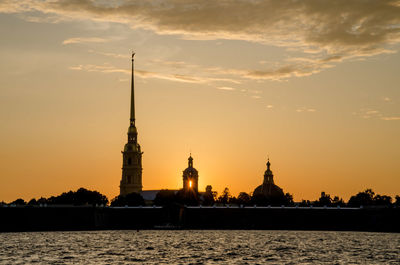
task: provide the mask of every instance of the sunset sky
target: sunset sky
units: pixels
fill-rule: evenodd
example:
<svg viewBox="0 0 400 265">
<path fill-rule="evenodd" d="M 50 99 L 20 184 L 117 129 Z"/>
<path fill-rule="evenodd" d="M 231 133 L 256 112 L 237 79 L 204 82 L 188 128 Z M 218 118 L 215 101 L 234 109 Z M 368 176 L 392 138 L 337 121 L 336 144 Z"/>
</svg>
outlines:
<svg viewBox="0 0 400 265">
<path fill-rule="evenodd" d="M 199 174 L 199 190 L 209 184 L 220 193 L 227 186 L 235 196 L 241 191 L 251 192 L 262 183 L 268 155 L 271 162 L 275 183 L 294 196 L 295 201 L 318 198 L 321 191 L 348 199 L 351 195 L 370 187 L 377 193 L 393 196 L 400 192 L 400 0 L 303 0 L 240 1 L 168 0 L 163 1 L 49 0 L 0 0 L 0 201 L 46 197 L 82 187 L 96 190 L 112 198 L 119 194 L 123 148 L 129 123 L 130 77 L 130 52 L 135 51 L 136 124 L 139 132 L 138 139 L 143 151 L 143 189 L 182 188 L 182 176 L 190 151 Z"/>
</svg>

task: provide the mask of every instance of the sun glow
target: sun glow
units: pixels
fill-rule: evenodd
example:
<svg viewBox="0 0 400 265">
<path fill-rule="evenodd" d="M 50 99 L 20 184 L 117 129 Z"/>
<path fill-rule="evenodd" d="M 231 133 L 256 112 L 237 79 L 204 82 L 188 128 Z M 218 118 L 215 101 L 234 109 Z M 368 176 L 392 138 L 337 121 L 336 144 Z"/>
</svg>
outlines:
<svg viewBox="0 0 400 265">
<path fill-rule="evenodd" d="M 189 184 L 190 189 L 192 186 L 192 181 L 190 179 Z"/>
</svg>

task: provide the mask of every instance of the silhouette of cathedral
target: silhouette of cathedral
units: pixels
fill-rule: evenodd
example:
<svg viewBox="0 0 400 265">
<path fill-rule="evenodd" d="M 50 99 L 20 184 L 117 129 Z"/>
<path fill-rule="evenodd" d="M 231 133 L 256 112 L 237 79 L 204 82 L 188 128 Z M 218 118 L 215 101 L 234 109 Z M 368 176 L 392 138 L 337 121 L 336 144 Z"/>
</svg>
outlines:
<svg viewBox="0 0 400 265">
<path fill-rule="evenodd" d="M 128 130 L 128 140 L 122 152 L 123 157 L 122 170 L 122 177 L 120 183 L 120 195 L 124 196 L 134 192 L 139 193 L 147 200 L 154 200 L 155 196 L 161 190 L 154 190 L 142 191 L 142 153 L 141 148 L 137 140 L 138 133 L 136 128 L 135 119 L 134 83 L 134 53 L 132 53 L 131 91 L 130 120 L 130 124 Z M 278 186 L 274 184 L 273 175 L 272 171 L 270 169 L 270 163 L 268 158 L 267 166 L 267 170 L 265 171 L 263 184 L 258 186 L 253 192 L 253 196 L 274 197 L 280 197 L 284 195 L 283 190 Z M 186 195 L 191 194 L 196 198 L 199 194 L 198 189 L 198 171 L 193 166 L 193 159 L 191 154 L 188 159 L 188 167 L 183 172 L 183 188 L 179 191 Z M 179 192 L 176 190 L 171 190 L 175 193 Z"/>
<path fill-rule="evenodd" d="M 126 195 L 133 192 L 140 193 L 142 190 L 142 154 L 140 146 L 138 143 L 137 138 L 138 133 L 135 124 L 135 117 L 134 94 L 134 52 L 132 55 L 132 62 L 131 85 L 131 95 L 130 118 L 130 125 L 128 129 L 128 142 L 125 144 L 124 151 L 122 151 L 123 156 L 122 177 L 120 184 L 120 195 Z"/>
<path fill-rule="evenodd" d="M 183 189 L 185 192 L 190 191 L 196 191 L 194 192 L 198 193 L 198 172 L 193 166 L 193 159 L 190 154 L 188 161 L 188 168 L 186 168 L 183 172 Z"/>
<path fill-rule="evenodd" d="M 264 180 L 262 185 L 260 185 L 254 190 L 253 195 L 254 196 L 277 197 L 279 197 L 284 195 L 283 190 L 278 186 L 274 184 L 273 175 L 272 171 L 270 170 L 270 166 L 271 164 L 268 158 L 267 165 L 267 169 L 264 174 Z"/>
</svg>

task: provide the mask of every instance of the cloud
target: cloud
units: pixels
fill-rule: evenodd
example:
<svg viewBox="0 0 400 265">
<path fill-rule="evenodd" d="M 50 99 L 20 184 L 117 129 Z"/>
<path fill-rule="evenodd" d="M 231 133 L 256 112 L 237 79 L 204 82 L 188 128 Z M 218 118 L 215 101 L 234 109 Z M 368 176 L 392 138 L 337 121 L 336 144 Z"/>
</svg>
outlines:
<svg viewBox="0 0 400 265">
<path fill-rule="evenodd" d="M 231 91 L 235 90 L 235 88 L 229 87 L 223 86 L 225 87 L 217 87 L 217 89 L 222 90 Z"/>
<path fill-rule="evenodd" d="M 201 66 L 194 64 L 190 64 L 186 62 L 182 61 L 171 61 L 158 59 L 154 59 L 149 62 L 147 64 L 161 66 L 165 66 L 169 68 L 171 68 L 171 67 L 179 69 L 180 68 L 198 68 Z"/>
<path fill-rule="evenodd" d="M 383 117 L 380 119 L 387 121 L 400 120 L 400 116 L 393 116 L 389 117 Z"/>
<path fill-rule="evenodd" d="M 378 110 L 374 109 L 362 108 L 357 112 L 353 112 L 353 116 L 354 115 L 358 116 L 364 119 L 378 119 L 388 121 L 400 120 L 400 116 L 390 116 Z"/>
<path fill-rule="evenodd" d="M 162 73 L 136 69 L 135 72 L 135 76 L 146 79 L 151 78 L 160 79 L 178 82 L 191 83 L 199 83 L 197 84 L 203 83 L 216 82 L 220 81 L 237 83 L 237 81 L 228 79 L 220 78 L 206 77 L 190 76 L 192 75 L 174 74 Z M 131 70 L 116 67 L 109 64 L 97 65 L 89 64 L 84 65 L 78 65 L 69 67 L 70 70 L 74 70 L 90 72 L 113 73 L 131 74 Z"/>
<path fill-rule="evenodd" d="M 271 105 L 267 105 L 266 107 L 267 109 L 271 109 L 275 106 Z"/>
<path fill-rule="evenodd" d="M 77 37 L 73 38 L 70 38 L 63 41 L 64 46 L 65 45 L 70 44 L 87 43 L 103 43 L 109 41 L 109 40 L 103 38 L 91 37 Z"/>
<path fill-rule="evenodd" d="M 357 50 L 373 50 L 378 45 L 392 41 L 399 42 L 400 5 L 398 0 L 312 0 L 296 1 L 290 0 L 268 1 L 254 0 L 256 1 L 232 0 L 216 1 L 188 0 L 184 2 L 180 0 L 150 1 L 115 1 L 111 3 L 106 1 L 94 0 L 4 0 L 0 5 L 0 11 L 9 13 L 35 11 L 39 11 L 45 14 L 58 14 L 70 19 L 89 19 L 125 23 L 133 27 L 150 29 L 160 34 L 177 34 L 200 39 L 237 39 L 278 45 L 290 47 L 301 46 L 306 46 L 312 50 L 325 49 L 330 51 L 351 48 Z"/>
<path fill-rule="evenodd" d="M 0 13 L 39 13 L 43 16 L 58 16 L 65 20 L 88 20 L 123 23 L 135 28 L 150 30 L 163 35 L 176 35 L 184 39 L 201 40 L 240 40 L 283 47 L 290 51 L 299 51 L 304 53 L 305 59 L 312 55 L 312 59 L 294 62 L 271 69 L 244 70 L 244 78 L 278 80 L 312 75 L 346 60 L 362 58 L 395 51 L 400 43 L 400 0 L 295 0 L 255 0 L 251 1 L 239 0 L 207 1 L 202 0 L 126 1 L 76 0 L 4 0 L 0 4 Z"/>
<path fill-rule="evenodd" d="M 296 109 L 296 112 L 300 112 L 298 113 L 305 112 L 316 112 L 316 109 L 312 108 L 301 107 L 301 108 Z"/>
<path fill-rule="evenodd" d="M 118 58 L 129 58 L 132 56 L 129 54 L 119 54 L 107 52 L 96 51 L 94 50 L 89 50 L 88 52 L 101 55 L 109 57 Z"/>
<path fill-rule="evenodd" d="M 374 118 L 378 118 L 382 116 L 383 115 L 379 112 L 381 111 L 369 109 L 361 109 L 361 113 L 360 114 L 362 118 L 367 119 Z"/>
<path fill-rule="evenodd" d="M 237 69 L 230 69 L 217 67 L 207 68 L 203 70 L 214 74 L 225 75 L 229 75 L 238 77 L 246 79 L 257 80 L 273 80 L 277 81 L 281 80 L 285 80 L 292 77 L 300 77 L 309 76 L 313 74 L 318 73 L 325 69 L 333 67 L 332 60 L 340 60 L 337 58 L 333 59 L 329 58 L 318 59 L 304 58 L 289 58 L 284 65 L 275 67 L 276 68 L 270 68 L 266 70 Z"/>
</svg>

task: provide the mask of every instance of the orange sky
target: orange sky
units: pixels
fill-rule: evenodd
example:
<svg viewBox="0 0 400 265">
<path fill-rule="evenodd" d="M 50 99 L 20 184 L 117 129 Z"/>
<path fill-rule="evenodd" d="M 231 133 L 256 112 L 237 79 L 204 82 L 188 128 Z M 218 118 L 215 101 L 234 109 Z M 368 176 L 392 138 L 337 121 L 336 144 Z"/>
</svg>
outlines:
<svg viewBox="0 0 400 265">
<path fill-rule="evenodd" d="M 180 188 L 189 153 L 194 157 L 194 166 L 199 170 L 199 187 L 201 191 L 209 184 L 220 193 L 227 186 L 235 196 L 241 191 L 251 192 L 262 183 L 268 154 L 276 183 L 297 200 L 318 198 L 321 191 L 348 199 L 351 195 L 370 187 L 376 192 L 392 196 L 400 194 L 400 107 L 399 77 L 400 8 L 397 1 L 331 1 L 321 4 L 315 1 L 257 1 L 252 4 L 240 1 L 208 2 L 192 0 L 187 4 L 166 0 L 163 7 L 152 1 L 117 1 L 107 6 L 104 2 L 26 1 L 5 1 L 0 3 L 0 138 L 0 201 L 46 197 L 82 187 L 98 190 L 110 199 L 119 193 L 123 149 L 129 124 L 130 52 L 136 50 L 136 107 L 138 138 L 143 150 L 143 189 Z"/>
</svg>

